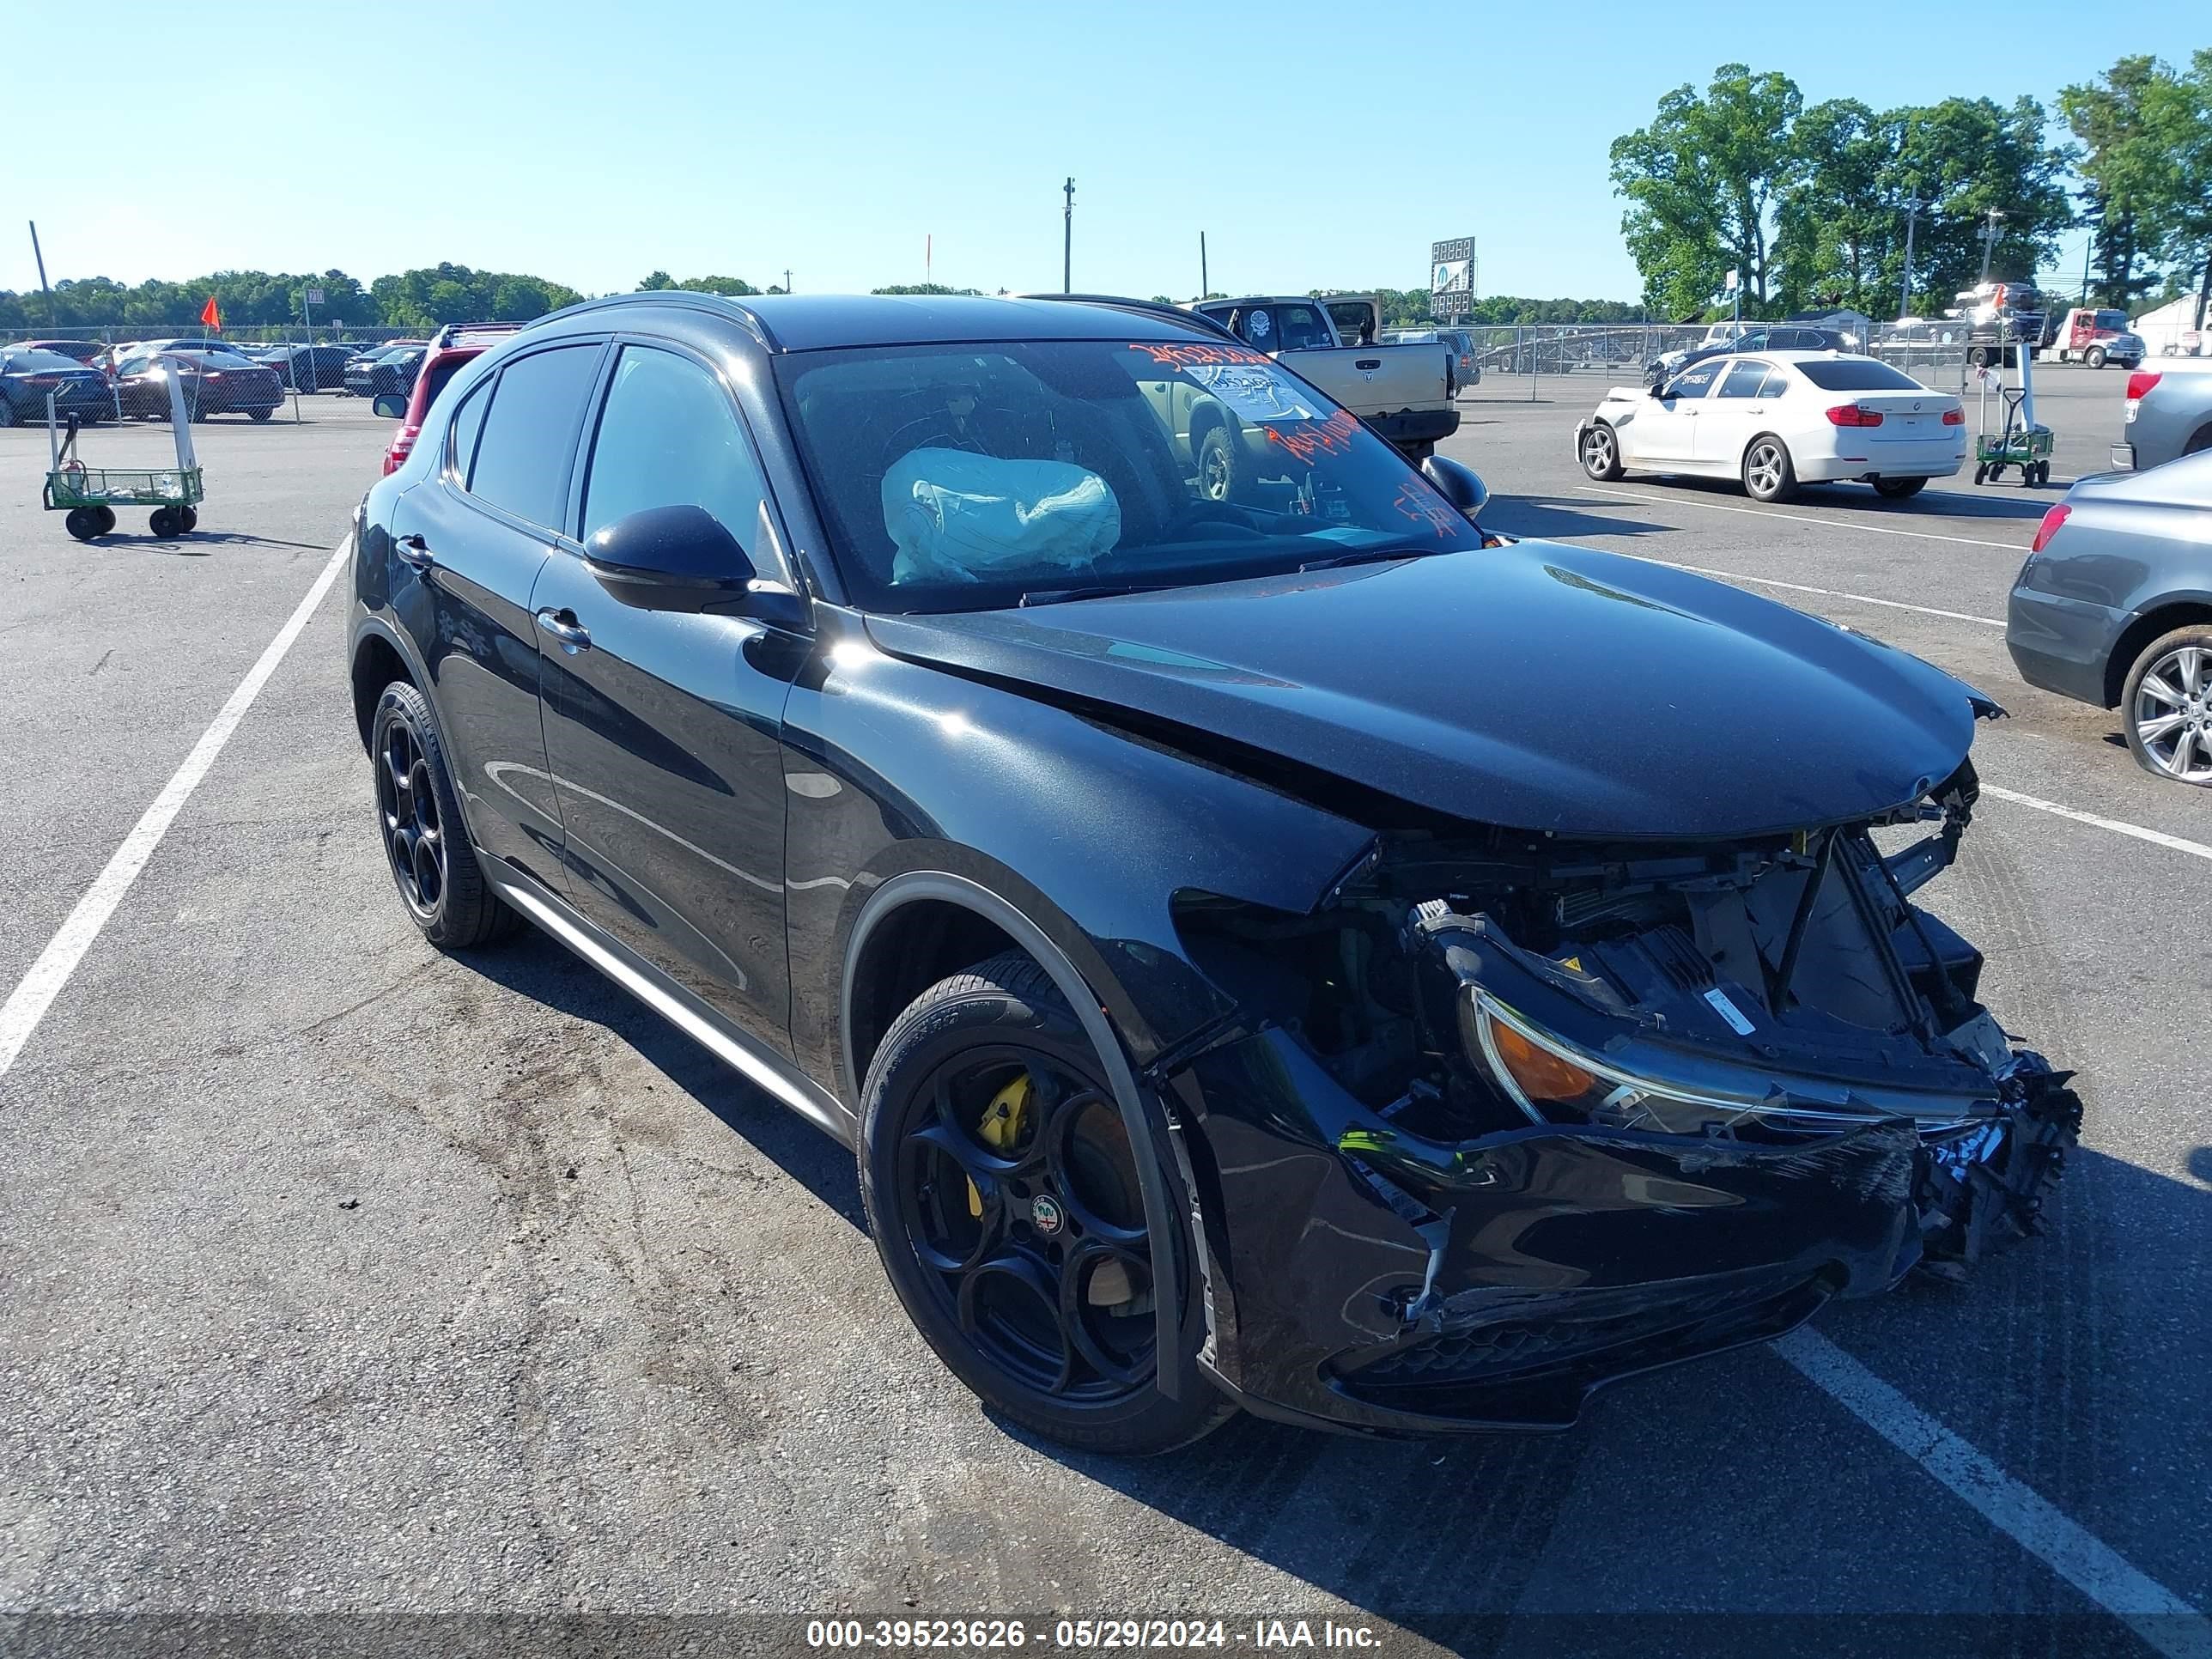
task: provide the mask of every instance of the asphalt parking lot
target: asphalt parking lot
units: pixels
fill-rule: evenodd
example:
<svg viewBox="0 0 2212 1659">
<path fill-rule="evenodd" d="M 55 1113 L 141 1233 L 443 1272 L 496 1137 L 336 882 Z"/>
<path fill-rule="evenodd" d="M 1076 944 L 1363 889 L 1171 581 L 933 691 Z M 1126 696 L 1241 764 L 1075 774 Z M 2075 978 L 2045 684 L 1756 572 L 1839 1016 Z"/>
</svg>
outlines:
<svg viewBox="0 0 2212 1659">
<path fill-rule="evenodd" d="M 156 543 L 131 513 L 117 538 L 82 547 L 36 506 L 45 434 L 0 431 L 1 995 L 14 993 L 121 848 L 147 855 L 0 1080 L 0 1613 L 728 1614 L 766 1641 L 760 1615 L 1325 1618 L 1375 1631 L 1384 1651 L 2212 1653 L 2212 1115 L 2199 1080 L 2212 997 L 2202 947 L 2212 874 L 2205 798 L 2140 773 L 2107 715 L 2021 686 L 2002 648 L 2004 596 L 2051 490 L 1949 481 L 1904 504 L 1841 485 L 1768 509 L 1719 484 L 1583 478 L 1571 433 L 1602 388 L 1573 380 L 1485 385 L 1447 449 L 1490 481 L 1489 526 L 1701 568 L 1887 640 L 1971 680 L 2012 711 L 1977 741 L 1985 796 L 1958 866 L 1922 896 L 1990 957 L 1983 995 L 2008 1028 L 2080 1074 L 2089 1116 L 2045 1237 L 1953 1287 L 1929 1283 L 1823 1314 L 1814 1335 L 1620 1384 L 1567 1436 L 1376 1445 L 1243 1420 L 1172 1461 L 1115 1465 L 1026 1441 L 984 1415 L 906 1324 L 860 1226 L 852 1159 L 537 935 L 463 962 L 425 947 L 389 891 L 343 682 L 342 592 L 326 591 L 273 664 L 264 656 L 322 578 L 390 428 L 346 399 L 308 399 L 301 426 L 200 428 L 210 494 L 196 537 Z M 2102 464 L 2125 376 L 2053 368 L 2038 377 L 2061 483 Z M 0 1651 L 60 1650 L 127 1651 L 131 1626 L 0 1622 Z M 1663 698 L 1634 659 L 1560 664 L 1561 696 Z M 150 847 L 133 830 L 223 720 L 235 728 Z M 409 1627 L 409 1650 L 464 1650 L 474 1627 L 458 1619 Z M 85 441 L 120 465 L 167 433 L 100 429 Z"/>
</svg>

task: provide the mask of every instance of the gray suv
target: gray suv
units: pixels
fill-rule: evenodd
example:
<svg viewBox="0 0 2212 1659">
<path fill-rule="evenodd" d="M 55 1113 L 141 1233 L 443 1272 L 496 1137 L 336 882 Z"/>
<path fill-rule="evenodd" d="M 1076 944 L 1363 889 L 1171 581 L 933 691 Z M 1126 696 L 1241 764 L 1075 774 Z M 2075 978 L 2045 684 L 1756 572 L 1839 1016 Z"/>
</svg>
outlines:
<svg viewBox="0 0 2212 1659">
<path fill-rule="evenodd" d="M 2127 743 L 2141 765 L 2160 775 L 2200 787 L 2212 786 L 2212 449 L 2143 473 L 2106 474 L 2081 480 L 2045 515 L 2009 597 L 2006 642 L 2019 672 L 2030 684 L 2098 707 L 2120 709 Z"/>
<path fill-rule="evenodd" d="M 2126 383 L 2121 440 L 2112 447 L 2112 465 L 2121 471 L 2142 471 L 2156 467 L 2181 456 L 2212 448 L 2212 361 L 2183 360 L 2186 366 L 2169 365 L 2132 371 Z"/>
</svg>

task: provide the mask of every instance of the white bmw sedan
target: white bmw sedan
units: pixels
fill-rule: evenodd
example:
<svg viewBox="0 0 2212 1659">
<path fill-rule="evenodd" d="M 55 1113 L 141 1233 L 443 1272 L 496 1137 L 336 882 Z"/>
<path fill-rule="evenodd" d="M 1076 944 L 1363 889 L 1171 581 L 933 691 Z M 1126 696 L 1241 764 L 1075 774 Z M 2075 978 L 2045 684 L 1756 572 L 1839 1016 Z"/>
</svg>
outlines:
<svg viewBox="0 0 2212 1659">
<path fill-rule="evenodd" d="M 1889 499 L 1917 495 L 1929 478 L 1954 476 L 1965 464 L 1969 449 L 1962 404 L 1876 359 L 1829 352 L 1767 351 L 1705 359 L 1653 388 L 1615 386 L 1577 430 L 1577 453 L 1585 472 L 1595 481 L 1618 480 L 1629 469 L 1683 475 L 1739 477 L 1748 495 L 1764 502 L 1787 500 L 1801 483 L 1864 481 Z"/>
</svg>

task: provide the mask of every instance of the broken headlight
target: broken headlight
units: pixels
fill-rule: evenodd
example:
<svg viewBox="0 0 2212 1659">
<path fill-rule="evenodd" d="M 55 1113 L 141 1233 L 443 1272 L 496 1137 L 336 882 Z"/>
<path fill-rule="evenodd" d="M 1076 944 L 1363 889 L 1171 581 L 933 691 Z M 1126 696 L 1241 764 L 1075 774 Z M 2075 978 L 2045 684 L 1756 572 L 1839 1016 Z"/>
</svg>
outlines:
<svg viewBox="0 0 2212 1659">
<path fill-rule="evenodd" d="M 1749 1121 L 1799 1133 L 1840 1131 L 1884 1117 L 1911 1117 L 1923 1133 L 1974 1116 L 1977 1103 L 1955 1097 L 1840 1097 L 1820 1102 L 1793 1095 L 1772 1078 L 1745 1066 L 1700 1066 L 1712 1076 L 1694 1084 L 1625 1067 L 1543 1030 L 1480 986 L 1468 986 L 1461 1000 L 1462 1034 L 1468 1051 L 1501 1093 L 1538 1124 L 1582 1121 L 1602 1126 L 1680 1135 L 1698 1135 L 1724 1131 Z"/>
</svg>

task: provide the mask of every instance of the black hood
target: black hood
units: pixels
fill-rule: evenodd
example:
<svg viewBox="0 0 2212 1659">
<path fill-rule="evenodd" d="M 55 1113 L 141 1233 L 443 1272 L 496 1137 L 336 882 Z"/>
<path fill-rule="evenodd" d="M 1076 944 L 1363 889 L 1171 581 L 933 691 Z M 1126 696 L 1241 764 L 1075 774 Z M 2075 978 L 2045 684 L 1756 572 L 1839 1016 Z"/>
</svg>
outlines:
<svg viewBox="0 0 2212 1659">
<path fill-rule="evenodd" d="M 1580 836 L 1695 838 L 1758 834 L 1857 819 L 1909 802 L 1953 773 L 1970 746 L 1978 695 L 1911 654 L 1719 582 L 1646 561 L 1561 544 L 1527 541 L 1507 548 L 1010 611 L 869 617 L 870 634 L 887 653 L 999 683 L 1121 709 L 1185 729 L 1195 750 L 1212 733 L 1458 819 Z"/>
</svg>

